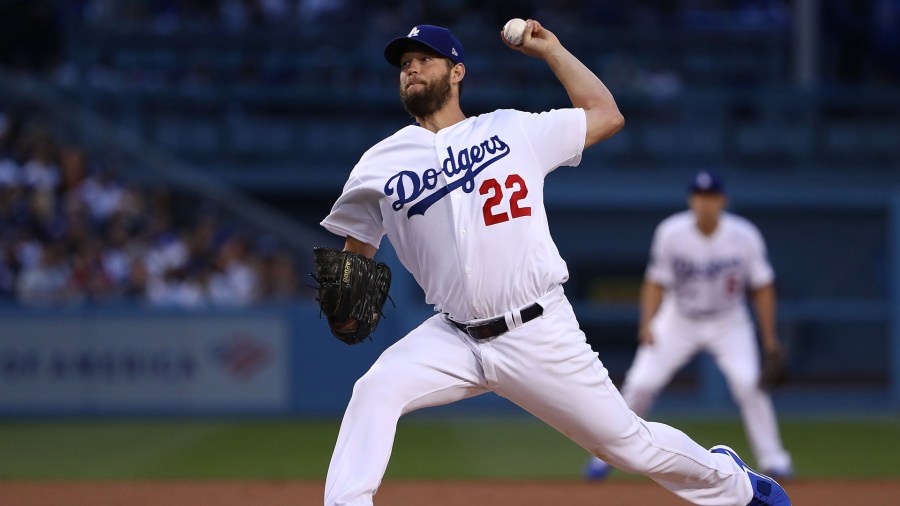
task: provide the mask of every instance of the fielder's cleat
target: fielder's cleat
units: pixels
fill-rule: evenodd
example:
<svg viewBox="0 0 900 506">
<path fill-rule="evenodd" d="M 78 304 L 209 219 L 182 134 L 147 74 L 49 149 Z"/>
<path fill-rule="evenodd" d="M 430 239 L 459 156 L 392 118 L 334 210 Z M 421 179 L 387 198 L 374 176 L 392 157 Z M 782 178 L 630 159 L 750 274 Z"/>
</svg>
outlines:
<svg viewBox="0 0 900 506">
<path fill-rule="evenodd" d="M 723 445 L 717 445 L 710 449 L 710 453 L 720 453 L 730 456 L 746 473 L 751 483 L 753 491 L 753 497 L 747 506 L 791 506 L 791 502 L 783 488 L 775 480 L 770 477 L 757 472 L 747 466 L 731 448 Z"/>
<path fill-rule="evenodd" d="M 771 468 L 763 470 L 763 474 L 772 478 L 779 481 L 788 481 L 793 480 L 794 476 L 794 471 L 790 466 L 785 468 Z"/>
<path fill-rule="evenodd" d="M 586 480 L 595 481 L 602 481 L 609 475 L 612 470 L 612 467 L 604 461 L 594 456 L 591 456 L 584 469 L 583 475 Z"/>
</svg>

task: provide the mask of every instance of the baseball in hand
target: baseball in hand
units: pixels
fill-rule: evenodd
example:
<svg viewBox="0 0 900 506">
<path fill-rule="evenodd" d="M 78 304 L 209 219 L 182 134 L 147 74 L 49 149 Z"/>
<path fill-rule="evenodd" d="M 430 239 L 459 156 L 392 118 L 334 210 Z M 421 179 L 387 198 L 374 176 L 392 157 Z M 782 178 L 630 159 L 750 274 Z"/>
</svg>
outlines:
<svg viewBox="0 0 900 506">
<path fill-rule="evenodd" d="M 512 18 L 503 26 L 503 35 L 507 42 L 512 45 L 521 45 L 523 41 L 523 36 L 526 25 L 525 19 L 517 18 Z"/>
</svg>

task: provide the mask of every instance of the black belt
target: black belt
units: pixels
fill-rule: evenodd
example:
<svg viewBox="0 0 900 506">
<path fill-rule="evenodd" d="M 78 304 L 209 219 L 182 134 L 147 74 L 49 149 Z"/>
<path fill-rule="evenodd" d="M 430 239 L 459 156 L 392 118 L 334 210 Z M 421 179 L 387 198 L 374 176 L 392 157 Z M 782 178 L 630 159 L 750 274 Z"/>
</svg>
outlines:
<svg viewBox="0 0 900 506">
<path fill-rule="evenodd" d="M 507 324 L 504 315 L 472 325 L 469 325 L 451 320 L 449 320 L 452 324 L 475 339 L 482 340 L 498 336 L 510 330 Z M 537 302 L 519 311 L 523 324 L 532 320 L 542 315 L 544 309 Z"/>
</svg>

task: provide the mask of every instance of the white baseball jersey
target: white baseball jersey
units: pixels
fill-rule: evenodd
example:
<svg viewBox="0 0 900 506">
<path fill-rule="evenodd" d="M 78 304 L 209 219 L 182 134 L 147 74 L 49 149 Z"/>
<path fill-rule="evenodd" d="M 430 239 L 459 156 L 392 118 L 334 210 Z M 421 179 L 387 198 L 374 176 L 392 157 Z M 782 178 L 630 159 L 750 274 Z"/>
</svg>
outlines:
<svg viewBox="0 0 900 506">
<path fill-rule="evenodd" d="M 586 134 L 586 117 L 582 109 L 567 109 L 534 114 L 506 109 L 468 119 L 434 133 L 417 126 L 408 126 L 369 150 L 353 170 L 343 192 L 322 225 L 330 231 L 377 246 L 387 234 L 401 261 L 424 289 L 427 302 L 460 323 L 503 315 L 510 330 L 494 338 L 476 339 L 448 322 L 443 314 L 434 315 L 389 347 L 356 383 L 342 422 L 325 483 L 325 504 L 371 506 L 389 460 L 399 417 L 417 409 L 442 405 L 492 391 L 527 410 L 591 452 L 604 455 L 614 465 L 646 474 L 689 501 L 703 505 L 746 504 L 752 495 L 750 482 L 732 458 L 708 452 L 675 428 L 640 420 L 625 404 L 580 328 L 562 287 L 569 274 L 550 236 L 543 203 L 544 177 L 558 166 L 579 164 Z M 525 323 L 516 321 L 515 311 L 538 300 L 543 314 Z"/>
<path fill-rule="evenodd" d="M 583 109 L 562 109 L 541 113 L 501 110 L 470 118 L 435 133 L 415 125 L 407 126 L 368 150 L 352 171 L 342 194 L 321 224 L 335 234 L 352 237 L 377 247 L 386 233 L 404 266 L 410 271 L 424 291 L 427 302 L 461 323 L 491 317 L 530 304 L 568 279 L 567 268 L 550 236 L 543 200 L 543 178 L 558 166 L 579 164 L 586 133 L 586 117 Z"/>
<path fill-rule="evenodd" d="M 691 317 L 711 317 L 743 306 L 745 289 L 762 287 L 774 281 L 774 273 L 767 259 L 765 243 L 758 229 L 746 219 L 729 213 L 722 213 L 718 226 L 711 236 L 704 236 L 697 227 L 694 212 L 687 210 L 669 217 L 659 224 L 654 235 L 650 261 L 646 273 L 646 278 L 665 287 L 668 298 L 674 301 L 675 306 L 681 314 Z"/>
</svg>

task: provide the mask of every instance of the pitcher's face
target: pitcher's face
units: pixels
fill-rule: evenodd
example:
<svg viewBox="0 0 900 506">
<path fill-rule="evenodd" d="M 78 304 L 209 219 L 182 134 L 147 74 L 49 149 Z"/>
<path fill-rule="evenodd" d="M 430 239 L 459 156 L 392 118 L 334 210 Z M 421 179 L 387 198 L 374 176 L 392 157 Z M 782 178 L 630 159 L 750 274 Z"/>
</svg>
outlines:
<svg viewBox="0 0 900 506">
<path fill-rule="evenodd" d="M 408 113 L 417 118 L 429 117 L 444 106 L 448 101 L 451 95 L 451 73 L 452 65 L 448 64 L 449 60 L 424 51 L 408 51 L 402 55 L 400 66 L 401 70 L 400 79 L 400 97 L 403 104 Z"/>
</svg>

